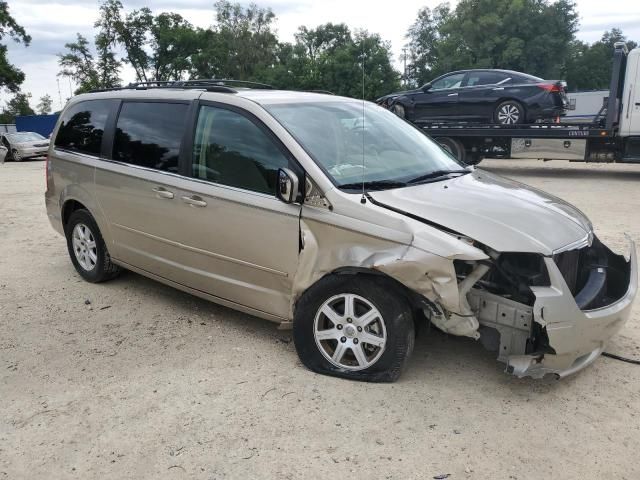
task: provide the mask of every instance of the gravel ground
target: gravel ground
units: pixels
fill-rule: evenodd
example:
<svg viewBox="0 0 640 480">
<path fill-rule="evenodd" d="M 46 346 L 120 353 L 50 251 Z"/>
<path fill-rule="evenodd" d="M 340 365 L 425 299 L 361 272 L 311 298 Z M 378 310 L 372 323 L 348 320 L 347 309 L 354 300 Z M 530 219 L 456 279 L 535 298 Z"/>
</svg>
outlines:
<svg viewBox="0 0 640 480">
<path fill-rule="evenodd" d="M 407 371 L 396 384 L 364 384 L 315 375 L 300 365 L 288 332 L 279 332 L 273 324 L 198 299 L 129 272 L 107 284 L 93 285 L 82 281 L 72 268 L 63 239 L 49 226 L 43 205 L 44 171 L 42 161 L 0 165 L 0 479 L 80 479 L 169 478 L 226 479 L 309 478 L 430 479 L 448 473 L 451 479 L 640 479 L 637 457 L 640 443 L 640 367 L 605 358 L 579 374 L 563 381 L 518 379 L 506 375 L 490 353 L 470 339 L 451 337 L 435 332 L 419 338 Z M 640 166 L 571 164 L 567 162 L 486 161 L 483 167 L 551 192 L 577 205 L 591 217 L 602 240 L 621 249 L 625 230 L 640 244 Z M 608 351 L 640 358 L 640 307 L 637 301 L 630 323 L 612 341 Z"/>
</svg>

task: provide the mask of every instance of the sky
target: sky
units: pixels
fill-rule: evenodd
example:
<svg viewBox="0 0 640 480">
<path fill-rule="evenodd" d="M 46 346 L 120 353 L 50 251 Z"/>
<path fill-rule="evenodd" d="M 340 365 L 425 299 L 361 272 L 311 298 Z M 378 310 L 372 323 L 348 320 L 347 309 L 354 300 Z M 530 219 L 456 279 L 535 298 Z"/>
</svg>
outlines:
<svg viewBox="0 0 640 480">
<path fill-rule="evenodd" d="M 27 77 L 21 89 L 32 94 L 31 105 L 35 106 L 42 95 L 49 94 L 54 99 L 53 108 L 59 109 L 75 86 L 65 77 L 56 77 L 59 70 L 57 54 L 64 51 L 64 44 L 74 40 L 77 31 L 92 40 L 94 33 L 93 24 L 97 17 L 99 0 L 8 0 L 10 12 L 33 38 L 29 48 L 5 38 L 10 62 L 22 69 Z M 272 8 L 277 17 L 276 27 L 280 41 L 293 41 L 293 35 L 300 25 L 312 27 L 328 22 L 338 23 L 343 22 L 355 29 L 365 28 L 370 31 L 381 34 L 382 38 L 391 42 L 396 64 L 400 70 L 400 59 L 407 29 L 415 20 L 418 10 L 424 6 L 434 7 L 443 0 L 398 0 L 394 2 L 374 0 L 254 0 L 259 6 Z M 580 27 L 577 37 L 583 41 L 592 42 L 597 41 L 606 29 L 621 28 L 628 38 L 640 42 L 640 0 L 575 0 L 580 17 Z M 121 0 L 127 10 L 148 6 L 156 13 L 171 11 L 179 13 L 196 26 L 205 27 L 214 24 L 213 0 Z M 135 80 L 132 70 L 125 67 L 120 74 L 125 82 Z M 10 97 L 5 91 L 0 96 L 0 106 Z"/>
</svg>

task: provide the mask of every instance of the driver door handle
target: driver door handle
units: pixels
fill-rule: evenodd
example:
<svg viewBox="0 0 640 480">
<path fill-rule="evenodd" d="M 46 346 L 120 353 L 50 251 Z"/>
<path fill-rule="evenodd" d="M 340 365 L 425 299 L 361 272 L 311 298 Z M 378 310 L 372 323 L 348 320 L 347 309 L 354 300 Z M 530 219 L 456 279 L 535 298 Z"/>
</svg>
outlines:
<svg viewBox="0 0 640 480">
<path fill-rule="evenodd" d="M 158 186 L 152 189 L 156 194 L 157 197 L 160 198 L 169 199 L 173 199 L 174 195 L 172 191 L 167 190 L 163 187 Z"/>
<path fill-rule="evenodd" d="M 182 196 L 181 198 L 183 201 L 191 206 L 198 207 L 205 207 L 207 206 L 207 202 L 202 199 L 201 197 L 194 195 L 192 196 Z"/>
<path fill-rule="evenodd" d="M 447 95 L 450 97 L 455 96 L 458 96 L 458 93 L 452 93 Z"/>
</svg>

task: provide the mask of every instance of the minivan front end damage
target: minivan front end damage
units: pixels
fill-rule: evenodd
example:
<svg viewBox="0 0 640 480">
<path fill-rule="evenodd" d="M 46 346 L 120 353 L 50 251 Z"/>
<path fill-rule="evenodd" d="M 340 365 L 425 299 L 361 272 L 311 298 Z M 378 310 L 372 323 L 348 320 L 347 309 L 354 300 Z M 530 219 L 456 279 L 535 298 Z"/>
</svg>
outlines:
<svg viewBox="0 0 640 480">
<path fill-rule="evenodd" d="M 507 364 L 507 371 L 519 377 L 530 376 L 536 379 L 550 373 L 562 377 L 576 372 L 592 363 L 602 352 L 607 341 L 622 328 L 630 313 L 632 303 L 637 291 L 638 274 L 635 244 L 629 239 L 629 260 L 612 252 L 595 238 L 591 246 L 568 252 L 573 260 L 569 263 L 563 254 L 542 258 L 547 277 L 536 278 L 538 285 L 530 285 L 532 303 L 524 295 L 516 300 L 492 292 L 488 282 L 479 281 L 469 293 L 469 302 L 480 323 L 480 339 L 484 346 L 498 354 L 498 360 Z"/>
<path fill-rule="evenodd" d="M 478 339 L 484 347 L 497 353 L 497 360 L 506 364 L 506 371 L 520 377 L 530 376 L 536 379 L 552 373 L 562 378 L 589 365 L 599 356 L 608 340 L 618 332 L 628 318 L 639 285 L 635 245 L 629 238 L 629 257 L 615 254 L 590 233 L 585 242 L 576 242 L 550 255 L 542 253 L 498 252 L 464 235 L 444 231 L 419 222 L 404 223 L 402 217 L 394 217 L 401 222 L 389 228 L 368 224 L 366 233 L 351 219 L 325 209 L 304 208 L 300 224 L 301 239 L 300 262 L 293 282 L 292 311 L 295 307 L 295 299 L 322 277 L 328 274 L 369 272 L 389 276 L 412 292 L 414 306 L 423 309 L 425 316 L 434 326 L 447 333 Z"/>
</svg>

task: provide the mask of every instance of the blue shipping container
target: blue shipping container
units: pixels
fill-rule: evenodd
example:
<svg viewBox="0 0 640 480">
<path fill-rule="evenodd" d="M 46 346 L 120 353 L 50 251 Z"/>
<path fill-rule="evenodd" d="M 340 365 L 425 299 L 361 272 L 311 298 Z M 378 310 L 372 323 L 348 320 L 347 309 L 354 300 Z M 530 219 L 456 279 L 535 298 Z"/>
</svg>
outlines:
<svg viewBox="0 0 640 480">
<path fill-rule="evenodd" d="M 51 114 L 49 115 L 39 115 L 17 116 L 16 119 L 16 131 L 21 132 L 27 131 L 36 132 L 48 138 L 52 132 L 59 115 L 57 114 Z"/>
</svg>

